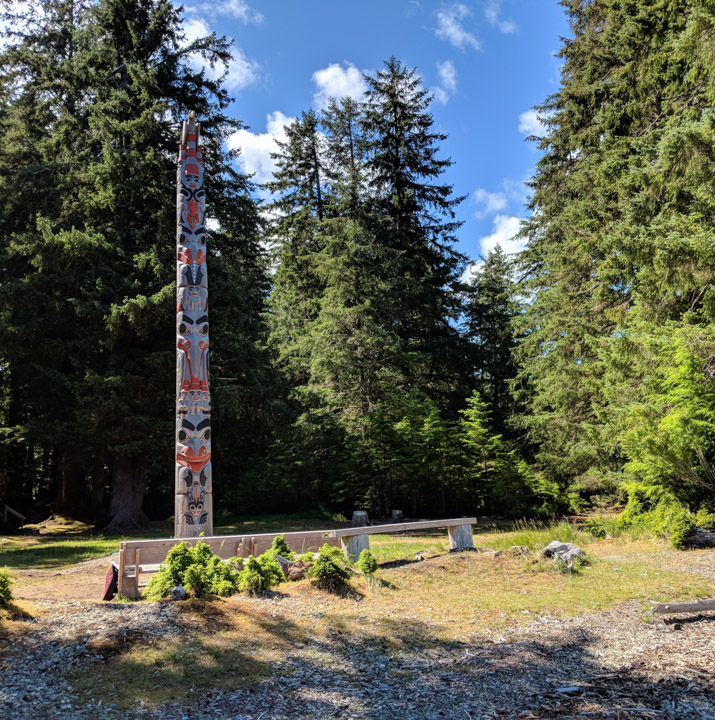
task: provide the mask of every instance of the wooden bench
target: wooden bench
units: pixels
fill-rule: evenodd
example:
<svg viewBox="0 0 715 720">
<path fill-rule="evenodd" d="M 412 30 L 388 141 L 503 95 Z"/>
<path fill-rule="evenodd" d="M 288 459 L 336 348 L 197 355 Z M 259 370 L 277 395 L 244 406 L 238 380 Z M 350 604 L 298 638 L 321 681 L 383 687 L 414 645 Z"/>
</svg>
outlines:
<svg viewBox="0 0 715 720">
<path fill-rule="evenodd" d="M 462 550 L 474 547 L 472 532 L 472 526 L 478 522 L 475 517 L 442 520 L 407 522 L 363 527 L 341 529 L 332 531 L 335 537 L 339 538 L 344 551 L 347 557 L 354 561 L 359 555 L 362 550 L 369 549 L 369 535 L 376 534 L 397 533 L 427 529 L 447 528 L 451 550 Z"/>
<path fill-rule="evenodd" d="M 447 528 L 451 550 L 459 550 L 473 547 L 472 525 L 476 523 L 476 517 L 445 520 L 424 521 L 341 529 L 248 535 L 213 536 L 200 539 L 211 547 L 213 553 L 225 560 L 236 557 L 258 556 L 270 548 L 275 537 L 281 534 L 292 551 L 299 553 L 317 551 L 324 544 L 342 548 L 344 552 L 351 560 L 355 560 L 363 549 L 369 549 L 369 535 L 401 532 L 437 528 Z M 157 572 L 172 547 L 182 541 L 193 546 L 197 538 L 177 538 L 172 539 L 127 541 L 121 542 L 117 571 L 118 593 L 129 598 L 139 598 L 151 575 Z"/>
<path fill-rule="evenodd" d="M 128 598 L 138 598 L 141 594 L 141 588 L 145 587 L 151 574 L 158 572 L 170 549 L 183 540 L 190 546 L 196 544 L 197 538 L 176 538 L 172 539 L 128 541 L 121 542 L 118 569 L 118 593 Z M 274 538 L 284 533 L 271 533 L 246 536 L 241 535 L 229 536 L 215 536 L 200 538 L 205 543 L 209 545 L 213 553 L 225 560 L 235 557 L 247 558 L 249 555 L 258 556 L 271 547 Z M 339 546 L 341 541 L 324 533 L 331 531 L 285 532 L 285 540 L 292 551 L 300 553 L 310 551 L 315 552 L 325 543 L 334 546 Z"/>
</svg>

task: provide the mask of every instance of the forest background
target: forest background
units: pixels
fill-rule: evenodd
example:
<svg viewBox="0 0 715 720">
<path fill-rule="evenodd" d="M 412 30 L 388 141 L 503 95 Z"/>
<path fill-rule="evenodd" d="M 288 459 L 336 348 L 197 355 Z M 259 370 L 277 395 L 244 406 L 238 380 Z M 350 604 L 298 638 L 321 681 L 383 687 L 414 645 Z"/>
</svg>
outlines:
<svg viewBox="0 0 715 720">
<path fill-rule="evenodd" d="M 202 122 L 210 231 L 214 493 L 217 512 L 237 513 L 324 508 L 335 512 L 363 508 L 380 515 L 400 506 L 408 515 L 549 514 L 613 506 L 628 496 L 643 505 L 715 510 L 715 182 L 715 5 L 711 0 L 563 1 L 571 32 L 561 45 L 561 87 L 536 110 L 544 126 L 523 236 L 526 250 L 513 256 L 495 248 L 470 276 L 455 243 L 457 196 L 443 178 L 451 162 L 440 152 L 446 138 L 429 113 L 433 97 L 415 70 L 394 57 L 365 78 L 365 99 L 334 98 L 324 110 L 308 109 L 286 128 L 265 202 L 226 141 L 242 124 L 229 114 L 230 98 L 221 76 L 190 61 L 199 54 L 210 68 L 231 61 L 230 42 L 215 35 L 188 40 L 182 30 L 181 11 L 160 0 L 37 0 L 2 4 L 6 39 L 0 57 L 0 211 L 5 229 L 0 247 L 0 500 L 34 518 L 63 513 L 121 532 L 173 513 L 174 379 L 174 187 L 179 120 L 193 109 Z"/>
</svg>

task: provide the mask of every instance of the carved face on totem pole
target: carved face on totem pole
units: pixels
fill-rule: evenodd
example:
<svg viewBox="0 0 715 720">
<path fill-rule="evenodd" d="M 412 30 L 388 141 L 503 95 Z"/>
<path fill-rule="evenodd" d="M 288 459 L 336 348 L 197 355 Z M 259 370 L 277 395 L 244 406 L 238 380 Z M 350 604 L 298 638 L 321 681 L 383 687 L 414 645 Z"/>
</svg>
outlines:
<svg viewBox="0 0 715 720">
<path fill-rule="evenodd" d="M 188 526 L 206 523 L 207 513 L 204 508 L 207 492 L 211 492 L 211 477 L 210 420 L 207 416 L 195 422 L 186 418 L 182 418 L 177 421 L 177 435 L 176 439 L 177 461 L 180 467 L 178 473 L 179 482 L 183 485 L 186 503 L 185 516 Z"/>
<path fill-rule="evenodd" d="M 197 285 L 188 285 L 177 287 L 177 313 L 183 311 L 207 313 L 208 304 L 208 290 L 204 287 Z"/>
<path fill-rule="evenodd" d="M 177 381 L 179 391 L 186 390 L 208 391 L 209 378 L 208 373 L 209 326 L 208 321 L 208 315 L 199 315 L 198 313 L 180 312 L 177 316 Z"/>
</svg>

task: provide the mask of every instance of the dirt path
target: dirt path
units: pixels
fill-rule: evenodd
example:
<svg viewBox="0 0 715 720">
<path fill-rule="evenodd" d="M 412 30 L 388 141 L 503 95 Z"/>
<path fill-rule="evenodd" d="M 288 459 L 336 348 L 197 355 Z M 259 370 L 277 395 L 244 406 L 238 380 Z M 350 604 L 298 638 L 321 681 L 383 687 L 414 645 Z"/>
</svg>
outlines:
<svg viewBox="0 0 715 720">
<path fill-rule="evenodd" d="M 12 572 L 17 584 L 13 590 L 13 596 L 18 600 L 40 601 L 45 600 L 62 601 L 85 600 L 101 600 L 104 592 L 105 577 L 112 561 L 118 559 L 118 552 L 107 556 L 83 562 L 72 566 L 50 570 L 16 570 Z"/>
<path fill-rule="evenodd" d="M 54 588 L 58 592 L 102 591 L 106 559 L 78 565 L 59 573 L 29 573 L 17 586 L 17 596 L 35 600 L 36 618 L 7 624 L 0 634 L 0 718 L 10 720 L 132 720 L 269 720 L 342 718 L 360 720 L 419 720 L 497 718 L 650 718 L 674 720 L 715 720 L 715 613 L 682 618 L 677 622 L 645 621 L 642 603 L 631 601 L 602 612 L 568 618 L 534 615 L 530 624 L 504 631 L 463 634 L 456 627 L 453 641 L 429 635 L 419 613 L 394 619 L 395 645 L 386 649 L 346 630 L 326 638 L 310 637 L 311 623 L 324 612 L 339 612 L 339 600 L 322 600 L 318 607 L 313 596 L 278 594 L 263 598 L 235 597 L 210 611 L 219 619 L 240 614 L 257 616 L 276 637 L 291 627 L 301 628 L 307 639 L 290 643 L 277 661 L 263 642 L 252 645 L 251 660 L 269 669 L 264 679 L 228 690 L 208 692 L 190 705 L 167 703 L 157 708 L 122 710 L 79 695 L 66 678 L 91 675 L 128 647 L 148 647 L 152 643 L 173 638 L 188 641 L 210 630 L 203 618 L 188 617 L 184 603 L 107 603 L 62 599 L 36 599 Z M 708 576 L 715 566 L 715 550 L 695 553 L 661 553 L 657 563 Z M 425 641 L 419 648 L 398 641 L 400 637 L 424 631 Z"/>
</svg>

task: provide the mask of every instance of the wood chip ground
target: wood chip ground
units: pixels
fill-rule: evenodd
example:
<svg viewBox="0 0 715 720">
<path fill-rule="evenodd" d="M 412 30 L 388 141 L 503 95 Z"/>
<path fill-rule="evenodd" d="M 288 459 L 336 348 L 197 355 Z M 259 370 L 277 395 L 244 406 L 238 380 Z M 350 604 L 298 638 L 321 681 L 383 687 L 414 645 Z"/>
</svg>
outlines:
<svg viewBox="0 0 715 720">
<path fill-rule="evenodd" d="M 137 706 L 127 710 L 80 698 L 67 678 L 91 672 L 108 659 L 95 648 L 121 649 L 122 643 L 146 641 L 151 638 L 182 637 L 197 631 L 180 618 L 178 603 L 104 603 L 75 599 L 42 599 L 43 577 L 29 573 L 16 590 L 35 603 L 41 612 L 14 641 L 0 639 L 0 719 L 7 720 L 268 720 L 306 719 L 415 720 L 511 718 L 567 718 L 715 720 L 715 613 L 645 622 L 643 603 L 631 601 L 605 611 L 566 618 L 533 615 L 531 623 L 517 628 L 436 641 L 416 652 L 406 647 L 388 654 L 371 645 L 360 646 L 337 633 L 332 640 L 298 643 L 278 662 L 273 661 L 270 676 L 242 689 L 207 693 L 190 705 L 165 704 L 157 708 Z M 237 607 L 259 609 L 281 622 L 307 625 L 322 612 L 310 599 L 277 594 L 269 597 L 236 599 Z M 664 550 L 658 561 L 662 567 L 699 574 L 715 580 L 715 550 L 677 553 Z M 73 574 L 86 586 L 100 584 L 107 561 L 92 561 L 64 572 L 63 583 Z M 419 632 L 420 620 L 418 612 L 402 630 Z"/>
</svg>

